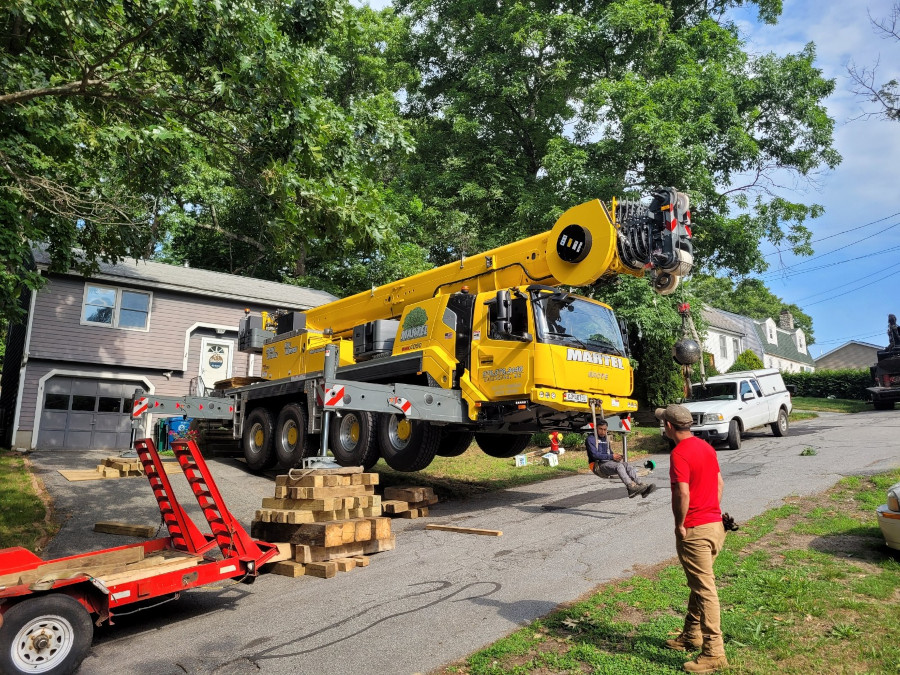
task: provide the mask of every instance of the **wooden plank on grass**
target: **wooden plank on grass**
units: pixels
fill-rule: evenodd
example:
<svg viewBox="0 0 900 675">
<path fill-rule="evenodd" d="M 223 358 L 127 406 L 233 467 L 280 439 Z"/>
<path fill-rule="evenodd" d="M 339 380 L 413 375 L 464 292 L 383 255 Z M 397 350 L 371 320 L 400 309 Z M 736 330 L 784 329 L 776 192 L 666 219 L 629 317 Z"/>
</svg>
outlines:
<svg viewBox="0 0 900 675">
<path fill-rule="evenodd" d="M 502 536 L 502 531 L 486 529 L 461 527 L 456 526 L 433 524 L 429 524 L 425 526 L 425 530 L 437 530 L 479 535 L 494 536 Z"/>
<path fill-rule="evenodd" d="M 93 530 L 96 532 L 148 538 L 154 536 L 158 530 L 158 526 L 142 525 L 137 525 L 114 521 L 104 521 L 95 523 Z"/>
</svg>

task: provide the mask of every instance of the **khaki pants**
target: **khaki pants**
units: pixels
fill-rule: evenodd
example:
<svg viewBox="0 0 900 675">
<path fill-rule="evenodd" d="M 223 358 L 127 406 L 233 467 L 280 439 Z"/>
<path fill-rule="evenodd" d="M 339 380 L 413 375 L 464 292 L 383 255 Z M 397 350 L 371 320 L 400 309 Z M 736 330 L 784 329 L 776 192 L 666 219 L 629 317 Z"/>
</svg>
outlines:
<svg viewBox="0 0 900 675">
<path fill-rule="evenodd" d="M 690 593 L 683 633 L 687 638 L 696 639 L 702 636 L 703 644 L 703 653 L 710 656 L 724 656 L 724 646 L 720 623 L 720 607 L 713 569 L 713 564 L 724 543 L 725 531 L 721 522 L 715 522 L 687 529 L 687 535 L 682 539 L 676 535 L 676 547 L 679 559 L 685 572 Z"/>
</svg>

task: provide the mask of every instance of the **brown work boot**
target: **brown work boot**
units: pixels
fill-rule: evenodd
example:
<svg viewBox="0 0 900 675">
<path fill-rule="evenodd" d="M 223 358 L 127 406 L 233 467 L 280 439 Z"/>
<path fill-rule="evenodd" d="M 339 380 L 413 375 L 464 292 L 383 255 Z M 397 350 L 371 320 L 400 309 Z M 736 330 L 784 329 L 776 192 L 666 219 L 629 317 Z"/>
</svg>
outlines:
<svg viewBox="0 0 900 675">
<path fill-rule="evenodd" d="M 673 639 L 666 640 L 665 647 L 677 651 L 695 651 L 702 647 L 702 637 L 691 638 L 682 634 Z"/>
<path fill-rule="evenodd" d="M 632 483 L 626 486 L 629 498 L 633 498 L 640 494 L 644 491 L 645 487 L 646 486 L 640 485 L 637 483 Z"/>
<path fill-rule="evenodd" d="M 700 653 L 694 660 L 687 662 L 683 665 L 683 669 L 687 672 L 694 673 L 712 673 L 724 668 L 727 668 L 729 664 L 725 655 L 717 656 L 711 656 Z"/>
<path fill-rule="evenodd" d="M 645 498 L 649 495 L 656 490 L 656 483 L 651 483 L 644 486 L 645 488 L 641 494 L 641 498 Z"/>
</svg>

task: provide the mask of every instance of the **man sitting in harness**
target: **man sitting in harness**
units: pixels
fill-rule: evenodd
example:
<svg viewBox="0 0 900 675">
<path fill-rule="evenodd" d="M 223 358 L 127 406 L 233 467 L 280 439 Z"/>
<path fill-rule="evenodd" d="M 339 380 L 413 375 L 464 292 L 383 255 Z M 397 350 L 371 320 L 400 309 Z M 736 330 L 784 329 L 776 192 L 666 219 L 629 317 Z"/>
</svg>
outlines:
<svg viewBox="0 0 900 675">
<path fill-rule="evenodd" d="M 638 481 L 636 471 L 630 463 L 626 462 L 621 454 L 612 452 L 607 434 L 608 430 L 608 424 L 606 420 L 598 420 L 596 427 L 596 440 L 594 433 L 588 433 L 586 441 L 587 452 L 591 470 L 600 477 L 611 477 L 617 474 L 626 487 L 630 499 L 640 494 L 644 499 L 657 488 L 654 483 L 644 484 Z"/>
</svg>

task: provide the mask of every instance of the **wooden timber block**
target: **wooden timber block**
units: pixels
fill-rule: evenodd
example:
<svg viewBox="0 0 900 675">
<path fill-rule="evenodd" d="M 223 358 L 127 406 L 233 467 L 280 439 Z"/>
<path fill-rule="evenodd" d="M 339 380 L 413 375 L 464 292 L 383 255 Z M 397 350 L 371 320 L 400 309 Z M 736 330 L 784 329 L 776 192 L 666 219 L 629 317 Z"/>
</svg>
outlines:
<svg viewBox="0 0 900 675">
<path fill-rule="evenodd" d="M 421 501 L 415 502 L 409 502 L 409 508 L 423 508 L 438 503 L 439 499 L 436 495 L 433 495 L 429 498 Z"/>
<path fill-rule="evenodd" d="M 340 558 L 333 561 L 336 565 L 339 572 L 347 572 L 352 570 L 357 566 L 356 561 L 352 558 Z"/>
<path fill-rule="evenodd" d="M 306 575 L 306 565 L 294 561 L 288 560 L 276 562 L 269 571 L 272 573 L 280 575 L 294 578 Z"/>
<path fill-rule="evenodd" d="M 357 521 L 352 520 L 304 524 L 298 528 L 291 541 L 291 543 L 314 546 L 333 547 L 355 542 L 356 540 Z M 371 536 L 371 525 L 365 521 L 369 528 L 369 539 Z"/>
<path fill-rule="evenodd" d="M 432 487 L 398 486 L 396 487 L 386 487 L 384 490 L 384 500 L 399 500 L 413 503 L 427 500 L 435 496 Z"/>
<path fill-rule="evenodd" d="M 397 540 L 393 535 L 387 538 L 379 540 L 371 540 L 367 542 L 358 542 L 335 547 L 327 547 L 300 545 L 295 546 L 295 560 L 302 563 L 317 562 L 332 560 L 339 558 L 355 557 L 393 550 Z"/>
<path fill-rule="evenodd" d="M 260 509 L 255 512 L 254 521 L 293 524 L 299 525 L 305 523 L 314 522 L 315 518 L 313 512 L 292 510 L 268 509 Z"/>
<path fill-rule="evenodd" d="M 305 574 L 311 576 L 322 578 L 331 578 L 335 576 L 338 570 L 336 562 L 326 561 L 320 562 L 312 562 L 305 565 Z"/>
<path fill-rule="evenodd" d="M 370 558 L 368 556 L 364 556 L 353 556 L 352 558 L 356 563 L 357 567 L 365 567 L 369 566 L 370 562 Z"/>
<path fill-rule="evenodd" d="M 95 523 L 93 531 L 103 533 L 124 535 L 148 538 L 154 536 L 158 530 L 158 526 L 142 525 L 136 525 L 113 521 L 104 521 Z"/>
<path fill-rule="evenodd" d="M 356 497 L 374 495 L 374 486 L 358 485 L 354 485 L 343 487 L 294 487 L 288 488 L 288 497 L 294 499 L 318 499 L 335 498 Z"/>
<path fill-rule="evenodd" d="M 274 543 L 278 550 L 278 553 L 269 560 L 268 563 L 274 563 L 292 560 L 294 557 L 294 551 L 292 545 L 288 543 Z"/>
<path fill-rule="evenodd" d="M 71 559 L 42 564 L 34 569 L 0 576 L 0 586 L 6 586 L 33 583 L 45 577 L 68 578 L 82 573 L 86 571 L 94 575 L 100 571 L 110 571 L 122 568 L 128 564 L 138 562 L 144 559 L 144 550 L 142 544 L 126 548 L 109 551 L 103 551 Z"/>
<path fill-rule="evenodd" d="M 257 520 L 251 522 L 250 535 L 252 538 L 269 542 L 289 542 L 298 528 L 298 525 L 259 521 Z"/>
<path fill-rule="evenodd" d="M 344 500 L 336 498 L 320 499 L 300 499 L 278 498 L 263 498 L 262 503 L 262 508 L 268 508 L 284 510 L 332 511 L 345 508 Z"/>
<path fill-rule="evenodd" d="M 421 517 L 427 517 L 429 512 L 427 507 L 422 508 L 412 508 L 400 514 L 399 513 L 400 517 L 408 519 L 415 519 Z"/>
<path fill-rule="evenodd" d="M 373 527 L 371 539 L 382 540 L 391 537 L 391 519 L 386 517 L 374 517 L 369 519 Z"/>
<path fill-rule="evenodd" d="M 288 497 L 288 488 L 284 486 L 276 486 L 274 496 L 276 498 L 284 498 Z"/>
<path fill-rule="evenodd" d="M 494 530 L 475 528 L 462 527 L 436 524 L 429 524 L 425 526 L 425 530 L 437 530 L 479 535 L 494 536 L 502 536 L 502 531 L 498 530 Z"/>
<path fill-rule="evenodd" d="M 399 500 L 383 500 L 381 505 L 384 513 L 391 514 L 398 514 L 409 510 L 410 506 L 408 502 Z"/>
<path fill-rule="evenodd" d="M 162 573 L 171 572 L 194 567 L 203 562 L 202 556 L 187 555 L 179 558 L 169 559 L 164 559 L 157 564 L 133 570 L 127 570 L 113 574 L 91 574 L 108 586 L 113 586 L 128 583 L 155 576 Z"/>
</svg>

